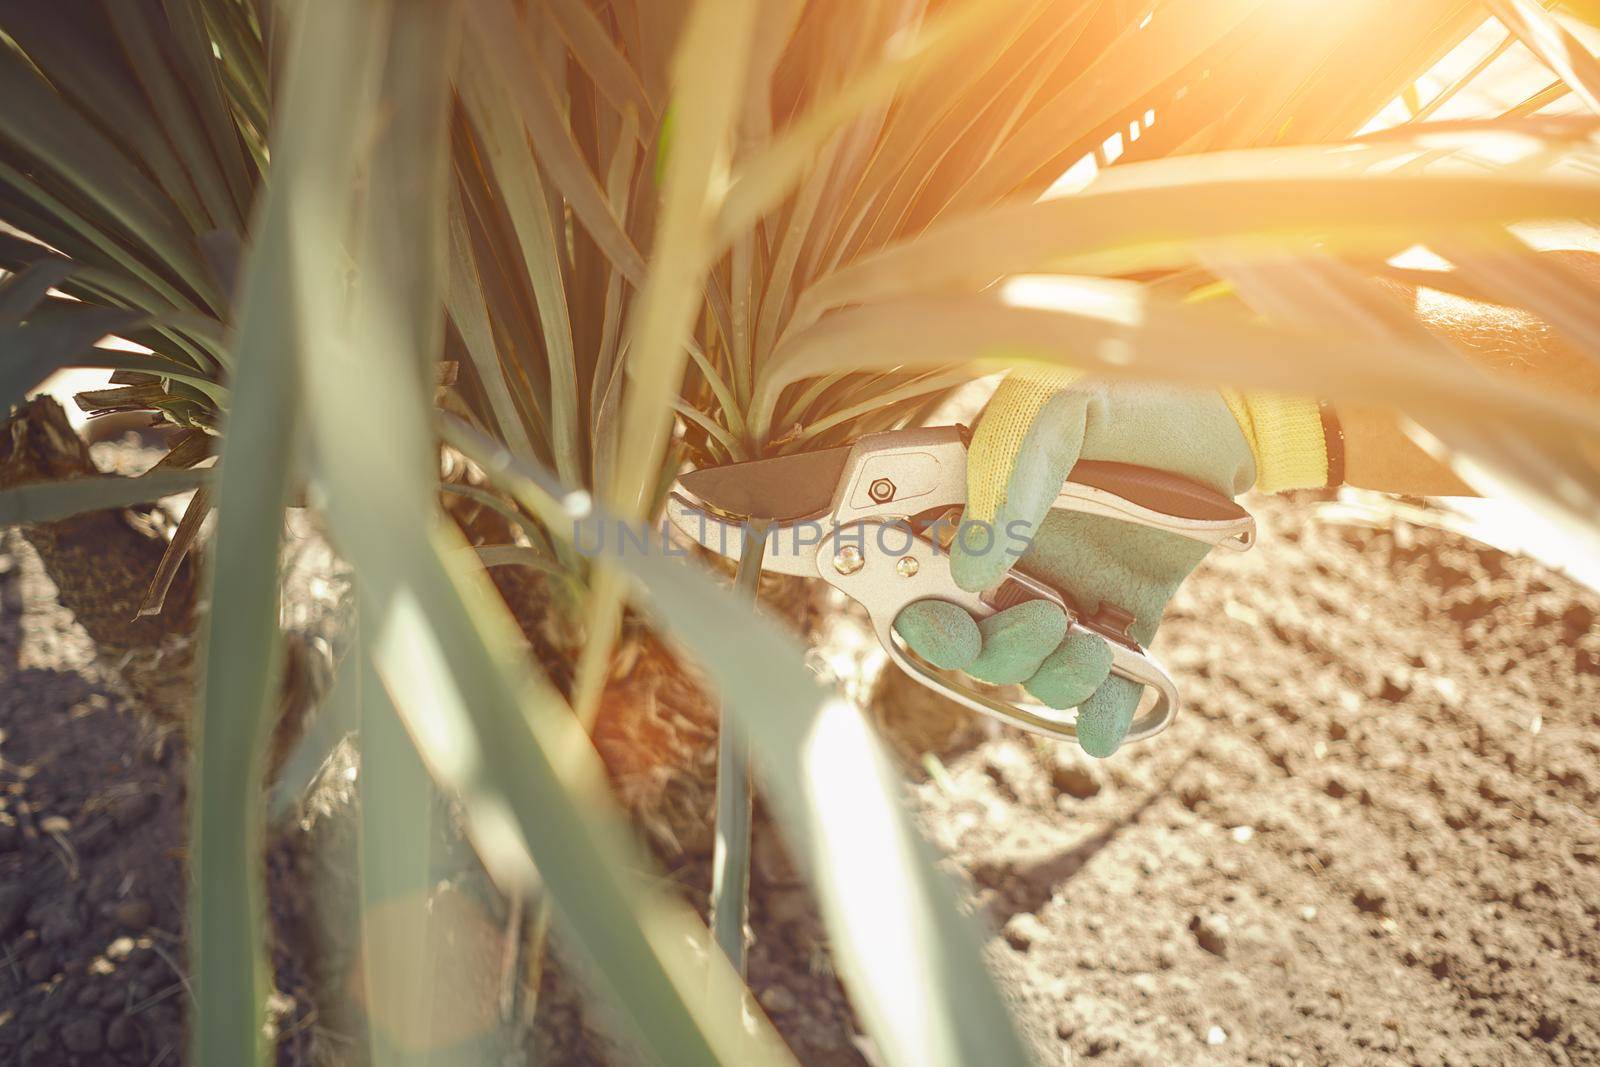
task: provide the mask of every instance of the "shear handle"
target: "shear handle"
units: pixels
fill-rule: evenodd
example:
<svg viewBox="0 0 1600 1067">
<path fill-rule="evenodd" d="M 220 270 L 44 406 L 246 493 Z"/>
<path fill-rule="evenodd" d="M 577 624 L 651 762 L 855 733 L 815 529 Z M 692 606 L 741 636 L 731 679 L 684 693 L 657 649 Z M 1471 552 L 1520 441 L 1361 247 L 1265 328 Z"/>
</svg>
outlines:
<svg viewBox="0 0 1600 1067">
<path fill-rule="evenodd" d="M 1073 469 L 1053 506 L 1058 509 L 1100 515 L 1184 536 L 1191 539 L 1237 551 L 1249 549 L 1255 540 L 1255 519 L 1236 502 L 1210 488 L 1173 473 L 1120 462 L 1081 460 Z"/>
<path fill-rule="evenodd" d="M 816 560 L 817 574 L 866 608 L 878 639 L 892 661 L 917 682 L 969 708 L 1025 730 L 1059 740 L 1076 740 L 1076 712 L 1053 709 L 1029 698 L 1009 699 L 996 688 L 955 672 L 940 671 L 911 652 L 893 630 L 894 621 L 904 607 L 916 600 L 937 599 L 953 602 L 981 620 L 998 610 L 985 596 L 960 589 L 949 572 L 949 555 L 924 538 L 912 538 L 903 553 L 847 550 L 858 542 L 854 533 L 847 537 L 837 529 L 822 543 Z M 1178 713 L 1180 701 L 1176 686 L 1157 660 L 1136 645 L 1108 642 L 1112 652 L 1112 673 L 1155 691 L 1154 704 L 1136 716 L 1127 736 L 1130 741 L 1146 738 L 1162 731 Z M 1069 619 L 1069 633 L 1089 630 L 1058 592 L 1024 575 L 1014 575 L 1032 597 L 1052 600 Z M 878 543 L 879 536 L 903 538 L 892 526 L 872 521 L 862 522 L 860 535 L 869 546 Z"/>
<path fill-rule="evenodd" d="M 912 654 L 895 634 L 878 627 L 878 636 L 892 661 L 909 676 L 927 688 L 963 706 L 1023 730 L 1058 741 L 1077 741 L 1076 710 L 1063 712 L 1032 701 L 1013 701 L 979 688 L 979 684 L 966 684 L 957 673 L 939 670 Z M 1155 690 L 1155 703 L 1135 719 L 1124 739 L 1127 743 L 1148 739 L 1165 729 L 1175 719 L 1179 702 L 1175 684 L 1156 661 L 1113 643 L 1113 673 Z"/>
<path fill-rule="evenodd" d="M 1172 473 L 1127 463 L 1095 460 L 1080 460 L 1069 474 L 1069 481 L 1104 490 L 1143 506 L 1175 517 L 1203 521 L 1234 521 L 1249 517 L 1248 513 L 1231 499 L 1202 484 Z"/>
</svg>

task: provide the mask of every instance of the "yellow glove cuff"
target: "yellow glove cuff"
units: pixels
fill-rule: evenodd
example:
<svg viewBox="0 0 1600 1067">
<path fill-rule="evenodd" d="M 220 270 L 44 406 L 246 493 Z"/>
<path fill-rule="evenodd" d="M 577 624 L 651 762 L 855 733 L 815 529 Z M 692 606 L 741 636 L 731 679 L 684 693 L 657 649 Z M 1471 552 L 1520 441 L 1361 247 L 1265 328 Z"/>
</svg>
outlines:
<svg viewBox="0 0 1600 1067">
<path fill-rule="evenodd" d="M 994 522 L 1025 438 L 1044 405 L 1057 394 L 1083 376 L 1079 369 L 1025 364 L 1012 370 L 999 385 L 984 411 L 980 431 L 975 434 L 968 453 L 968 476 L 969 494 L 965 516 L 967 520 L 985 523 Z"/>
<path fill-rule="evenodd" d="M 1329 456 L 1321 412 L 1315 399 L 1260 392 L 1243 393 L 1225 388 L 1220 393 L 1234 415 L 1255 458 L 1257 471 L 1256 489 L 1270 493 L 1289 489 L 1327 486 L 1329 478 Z"/>
<path fill-rule="evenodd" d="M 999 384 L 984 413 L 980 430 L 974 437 L 968 454 L 969 478 L 968 520 L 993 522 L 1002 503 L 1015 461 L 1033 424 L 1047 402 L 1085 375 L 1080 369 L 1034 365 L 1018 366 Z M 1256 460 L 1256 489 L 1266 492 L 1326 486 L 1329 479 L 1329 456 L 1321 410 L 1314 399 L 1270 393 L 1220 390 Z"/>
</svg>

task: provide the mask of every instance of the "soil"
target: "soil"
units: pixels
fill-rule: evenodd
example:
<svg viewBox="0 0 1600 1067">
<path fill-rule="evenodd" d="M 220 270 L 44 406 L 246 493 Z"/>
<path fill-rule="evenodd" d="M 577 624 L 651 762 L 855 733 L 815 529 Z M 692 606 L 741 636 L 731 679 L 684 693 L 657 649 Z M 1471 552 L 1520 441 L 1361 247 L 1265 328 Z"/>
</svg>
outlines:
<svg viewBox="0 0 1600 1067">
<path fill-rule="evenodd" d="M 64 607 L 32 548 L 11 530 L 0 544 L 0 1062 L 22 1065 L 175 1064 L 181 1061 L 184 1019 L 191 983 L 184 952 L 186 746 L 180 731 L 139 708 Z M 316 1012 L 294 955 L 277 939 L 274 958 L 278 990 L 272 1009 L 282 1063 L 303 1062 Z M 293 893 L 278 879 L 275 913 Z"/>
<path fill-rule="evenodd" d="M 1102 764 L 1002 733 L 949 760 L 947 781 L 918 784 L 915 802 L 931 837 L 971 879 L 975 902 L 998 934 L 993 948 L 1028 1018 L 1083 1060 L 1113 1063 L 1600 1063 L 1600 863 L 1600 736 L 1600 637 L 1593 626 L 1600 600 L 1532 563 L 1400 522 L 1384 531 L 1307 523 L 1284 507 L 1258 507 L 1269 535 L 1257 552 L 1214 559 L 1182 592 L 1156 646 L 1185 686 L 1190 711 L 1165 735 Z"/>
<path fill-rule="evenodd" d="M 0 530 L 0 1062 L 22 1064 L 177 1064 L 182 1058 L 185 1012 L 196 977 L 187 970 L 183 933 L 186 878 L 185 801 L 189 759 L 183 726 L 187 697 L 158 709 L 149 702 L 173 687 L 151 670 L 131 670 L 125 644 L 98 644 L 65 606 L 36 549 L 17 530 Z M 278 765 L 322 679 L 329 641 L 340 628 L 338 574 L 324 542 L 306 534 L 304 521 L 291 523 L 285 558 L 287 646 L 284 715 L 274 736 L 272 763 Z M 324 1032 L 305 969 L 319 956 L 293 920 L 303 908 L 294 862 L 302 835 L 279 834 L 268 857 L 275 993 L 268 1009 L 281 1063 L 311 1063 L 311 1046 Z M 129 551 L 107 571 L 88 561 L 82 565 L 112 576 L 87 603 L 95 630 L 116 638 L 158 621 L 127 622 L 157 560 L 140 534 L 145 526 L 171 525 L 170 512 L 142 508 L 97 513 L 58 524 L 50 550 L 91 558 Z M 94 467 L 133 477 L 162 454 L 137 432 L 97 442 L 80 457 L 82 474 Z M 173 588 L 188 603 L 187 566 Z M 169 673 L 188 680 L 187 660 Z"/>
<path fill-rule="evenodd" d="M 889 671 L 875 680 L 875 713 L 908 774 L 908 801 L 991 934 L 990 961 L 1042 1063 L 1600 1063 L 1600 655 L 1599 598 L 1536 563 L 1396 519 L 1377 529 L 1318 520 L 1310 503 L 1255 501 L 1265 536 L 1251 554 L 1213 557 L 1181 593 L 1156 645 L 1186 693 L 1187 711 L 1170 731 L 1102 763 L 955 712 Z M 186 975 L 182 945 L 184 752 L 180 738 L 151 724 L 104 669 L 21 539 L 7 533 L 0 562 L 0 1063 L 177 1063 L 181 1051 Z M 750 975 L 759 1000 L 808 1066 L 873 1063 L 835 977 L 814 908 L 764 820 L 758 822 Z M 329 950 L 306 931 L 307 820 L 280 835 L 271 862 L 278 994 L 274 1007 L 282 1063 L 330 1062 L 356 1044 L 312 993 L 328 988 Z M 626 1062 L 560 962 L 559 942 L 541 994 L 534 1043 L 543 1063 Z M 672 878 L 699 901 L 710 871 L 702 837 L 677 829 L 650 837 Z M 833 606 L 820 626 L 859 630 L 858 620 Z"/>
</svg>

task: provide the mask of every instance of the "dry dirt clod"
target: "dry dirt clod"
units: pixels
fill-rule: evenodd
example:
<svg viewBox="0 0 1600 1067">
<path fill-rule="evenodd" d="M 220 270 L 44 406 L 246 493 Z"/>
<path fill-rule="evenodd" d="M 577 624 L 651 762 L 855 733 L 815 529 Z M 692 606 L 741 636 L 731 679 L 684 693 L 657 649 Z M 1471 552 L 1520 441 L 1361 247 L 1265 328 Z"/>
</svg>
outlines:
<svg viewBox="0 0 1600 1067">
<path fill-rule="evenodd" d="M 777 835 L 767 834 L 753 837 L 751 863 L 756 876 L 765 884 L 777 886 L 787 886 L 795 884 L 799 879 L 798 873 Z"/>
<path fill-rule="evenodd" d="M 1176 787 L 1178 797 L 1182 805 L 1190 811 L 1194 811 L 1211 799 L 1214 791 L 1213 774 L 1203 771 L 1186 776 Z"/>
<path fill-rule="evenodd" d="M 29 981 L 35 983 L 42 983 L 51 978 L 56 972 L 56 958 L 54 952 L 47 948 L 40 947 L 29 956 L 24 966 L 24 971 Z"/>
<path fill-rule="evenodd" d="M 810 899 L 806 891 L 800 888 L 787 888 L 774 892 L 767 900 L 767 913 L 773 922 L 780 925 L 787 925 L 802 921 L 809 917 L 812 911 Z"/>
<path fill-rule="evenodd" d="M 156 798 L 148 793 L 135 793 L 118 799 L 112 808 L 112 817 L 117 827 L 125 829 L 136 825 L 145 819 L 156 806 Z"/>
<path fill-rule="evenodd" d="M 62 1045 L 70 1052 L 82 1054 L 97 1052 L 101 1050 L 104 1038 L 104 1023 L 99 1015 L 88 1013 L 84 1013 L 66 1023 L 59 1032 Z"/>
<path fill-rule="evenodd" d="M 1031 913 L 1022 912 L 1012 916 L 1006 923 L 1002 931 L 1006 941 L 1014 949 L 1020 952 L 1026 952 L 1035 944 L 1049 939 L 1049 931 L 1039 918 Z"/>
<path fill-rule="evenodd" d="M 116 905 L 113 914 L 118 923 L 125 927 L 136 930 L 143 929 L 149 925 L 153 916 L 153 907 L 148 901 L 141 898 L 133 898 Z"/>
<path fill-rule="evenodd" d="M 1074 746 L 1064 744 L 1053 747 L 1049 769 L 1052 785 L 1059 793 L 1079 799 L 1089 799 L 1100 793 L 1102 786 L 1100 773 L 1093 761 Z"/>
<path fill-rule="evenodd" d="M 1027 750 L 1019 742 L 1007 740 L 991 745 L 986 757 L 984 769 L 1003 795 L 1014 802 L 1031 805 L 1043 802 L 1047 798 L 1040 770 Z"/>
<path fill-rule="evenodd" d="M 1231 924 L 1225 915 L 1212 912 L 1203 915 L 1197 914 L 1191 918 L 1190 927 L 1199 946 L 1206 951 L 1221 958 L 1227 958 L 1230 949 L 1231 937 Z"/>
<path fill-rule="evenodd" d="M 1381 700 L 1393 703 L 1397 703 L 1407 698 L 1413 690 L 1413 682 L 1409 672 L 1401 668 L 1391 668 L 1384 671 L 1378 680 L 1373 695 Z"/>
<path fill-rule="evenodd" d="M 112 1020 L 106 1030 L 105 1041 L 107 1047 L 116 1051 L 124 1051 L 136 1046 L 139 1036 L 137 1024 L 130 1016 L 122 1015 Z"/>
<path fill-rule="evenodd" d="M 1562 625 L 1565 630 L 1569 641 L 1574 640 L 1590 631 L 1595 624 L 1595 612 L 1585 604 L 1574 603 L 1567 606 L 1561 617 Z"/>
<path fill-rule="evenodd" d="M 763 1008 L 770 1014 L 782 1014 L 794 1011 L 798 1005 L 795 995 L 785 987 L 780 985 L 774 985 L 765 989 L 759 994 L 758 998 Z"/>
<path fill-rule="evenodd" d="M 1363 878 L 1353 894 L 1352 901 L 1359 910 L 1374 915 L 1385 916 L 1389 914 L 1391 903 L 1391 891 L 1385 882 L 1376 876 L 1369 876 Z"/>
<path fill-rule="evenodd" d="M 38 929 L 40 940 L 46 943 L 54 943 L 67 940 L 80 931 L 83 927 L 79 896 L 75 893 L 64 893 L 35 900 L 27 915 L 28 922 Z"/>
<path fill-rule="evenodd" d="M 20 883 L 13 882 L 0 885 L 0 939 L 11 934 L 12 929 L 25 914 L 29 903 L 29 894 L 26 888 Z"/>
</svg>

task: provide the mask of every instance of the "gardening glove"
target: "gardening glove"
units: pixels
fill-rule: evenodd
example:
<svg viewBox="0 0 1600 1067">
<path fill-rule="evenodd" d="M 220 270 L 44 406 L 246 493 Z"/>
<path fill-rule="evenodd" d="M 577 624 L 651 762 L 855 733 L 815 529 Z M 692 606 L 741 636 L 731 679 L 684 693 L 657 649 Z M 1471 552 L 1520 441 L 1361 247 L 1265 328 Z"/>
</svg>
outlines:
<svg viewBox="0 0 1600 1067">
<path fill-rule="evenodd" d="M 950 552 L 953 578 L 962 589 L 979 592 L 997 585 L 1013 563 L 1059 590 L 1088 616 L 1111 604 L 1133 616 L 1127 632 L 1144 647 L 1153 639 L 1167 602 L 1211 547 L 1191 539 L 1105 517 L 1050 509 L 1078 459 L 1117 461 L 1172 472 L 1233 498 L 1253 485 L 1268 491 L 1327 483 L 1328 456 L 1321 414 L 1314 401 L 1255 394 L 1227 394 L 1147 383 L 1080 380 L 1076 372 L 1052 369 L 1013 372 L 1000 386 L 981 417 L 968 454 L 968 502 Z M 948 601 L 922 600 L 906 607 L 894 622 L 897 632 L 917 654 L 940 668 L 957 669 L 989 684 L 1022 684 L 1037 700 L 1057 709 L 1078 707 L 1077 734 L 1084 751 L 1103 758 L 1117 750 L 1139 705 L 1143 687 L 1110 673 L 1112 650 L 1101 637 L 1080 631 L 1068 636 L 1064 612 L 1045 600 L 1028 601 L 979 621 Z"/>
</svg>

